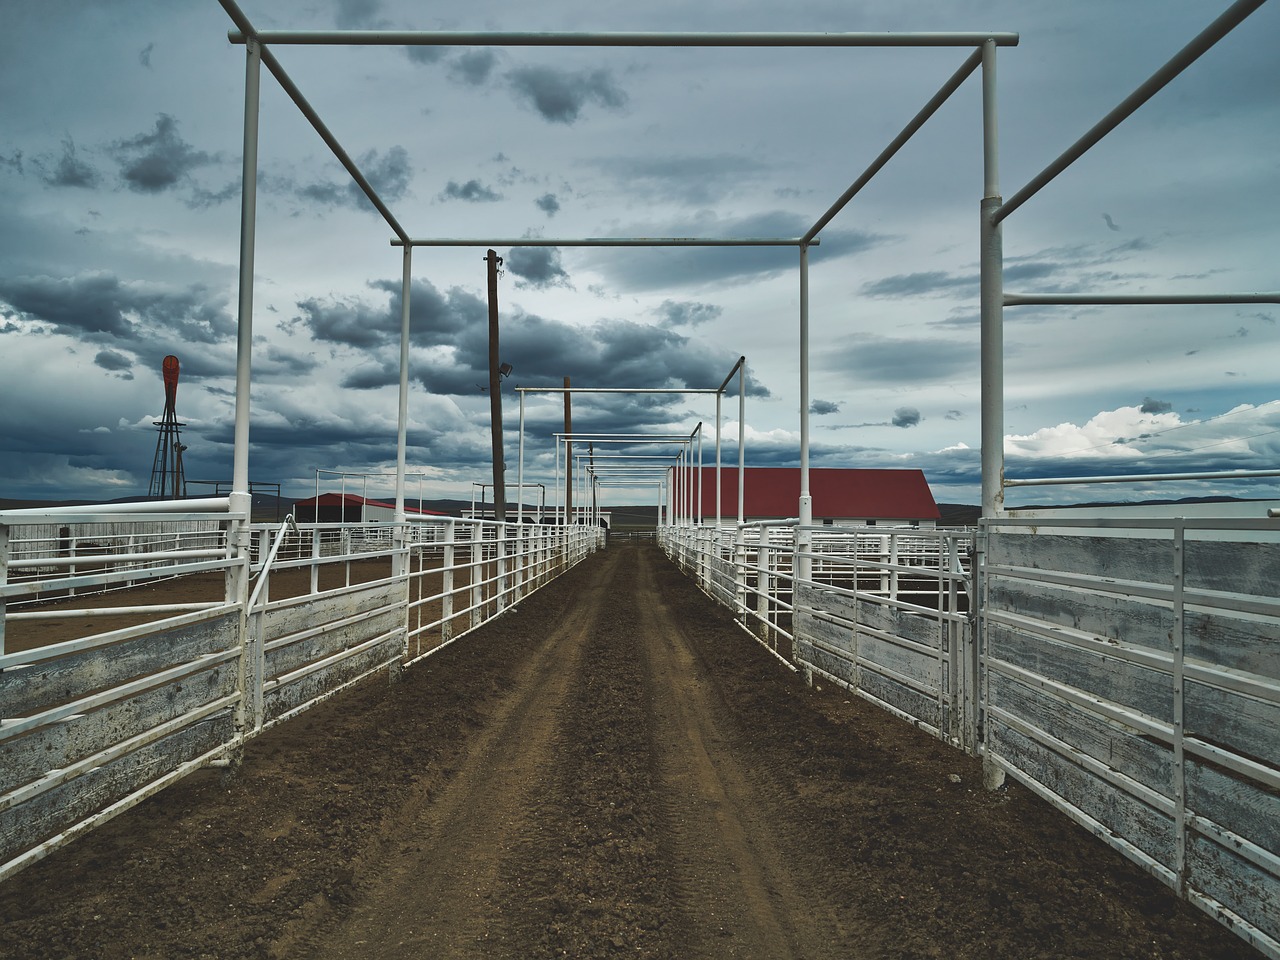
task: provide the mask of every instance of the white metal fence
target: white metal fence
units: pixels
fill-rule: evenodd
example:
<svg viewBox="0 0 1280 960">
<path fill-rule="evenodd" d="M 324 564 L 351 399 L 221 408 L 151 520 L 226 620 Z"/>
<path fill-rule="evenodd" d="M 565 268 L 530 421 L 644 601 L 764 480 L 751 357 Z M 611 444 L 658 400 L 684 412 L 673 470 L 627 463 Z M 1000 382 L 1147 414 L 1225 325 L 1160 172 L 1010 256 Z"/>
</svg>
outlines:
<svg viewBox="0 0 1280 960">
<path fill-rule="evenodd" d="M 1270 958 L 1280 958 L 1280 580 L 1280 545 L 1273 520 L 1095 520 L 1001 520 L 970 531 L 800 528 L 793 522 L 719 530 L 677 526 L 660 532 L 666 552 L 768 648 L 808 675 L 821 675 L 983 759 L 992 778 L 1009 774 L 1216 918 Z"/>
<path fill-rule="evenodd" d="M 203 765 L 232 763 L 246 740 L 376 671 L 405 666 L 495 617 L 602 545 L 602 532 L 595 527 L 523 525 L 443 518 L 410 523 L 252 526 L 246 550 L 237 550 L 235 527 L 245 521 L 216 499 L 186 513 L 105 514 L 23 511 L 0 513 L 0 880 Z"/>
</svg>

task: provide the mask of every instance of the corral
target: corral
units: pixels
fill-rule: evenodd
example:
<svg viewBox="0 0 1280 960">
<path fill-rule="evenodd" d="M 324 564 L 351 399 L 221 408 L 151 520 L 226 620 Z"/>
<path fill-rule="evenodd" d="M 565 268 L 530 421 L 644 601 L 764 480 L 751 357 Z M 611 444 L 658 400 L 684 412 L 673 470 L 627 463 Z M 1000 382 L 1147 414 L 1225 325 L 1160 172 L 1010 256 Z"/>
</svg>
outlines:
<svg viewBox="0 0 1280 960">
<path fill-rule="evenodd" d="M 443 649 L 390 685 L 379 675 L 250 742 L 235 776 L 201 771 L 0 887 L 0 947 L 6 956 L 433 957 L 667 956 L 1231 958 L 1247 947 L 1016 783 L 994 794 L 981 788 L 981 763 L 831 683 L 807 688 L 650 546 L 614 543 L 460 642 Z"/>
<path fill-rule="evenodd" d="M 791 246 L 800 251 L 800 453 L 798 518 L 712 527 L 673 506 L 657 533 L 664 551 L 729 614 L 714 611 L 650 551 L 604 543 L 600 529 L 572 523 L 548 527 L 407 517 L 404 499 L 412 247 L 459 242 L 411 239 L 273 60 L 269 45 L 342 39 L 259 32 L 226 0 L 247 54 L 242 280 L 233 491 L 228 499 L 0 515 L 0 752 L 0 875 L 13 950 L 111 955 L 576 955 L 1027 956 L 1028 942 L 1080 956 L 1232 956 L 1251 948 L 1280 958 L 1280 796 L 1277 548 L 1272 520 L 1020 519 L 1003 511 L 1002 324 L 1006 305 L 1276 302 L 1277 294 L 1017 296 L 1003 293 L 1001 221 L 1256 7 L 1242 1 L 1006 204 L 995 173 L 994 61 L 1006 34 L 930 35 L 915 40 L 974 48 L 951 80 L 840 200 L 801 237 L 660 241 Z M 981 257 L 983 523 L 975 530 L 825 529 L 815 524 L 809 485 L 807 253 L 820 231 L 951 94 L 981 68 L 985 173 Z M 391 523 L 256 527 L 247 513 L 257 80 L 265 63 L 390 224 L 405 258 L 397 488 Z M 517 36 L 528 43 L 657 43 L 661 37 Z M 690 35 L 671 43 L 800 43 L 796 38 Z M 885 43 L 886 37 L 807 35 L 802 43 Z M 143 810 L 160 820 L 171 847 L 139 830 Z M 403 33 L 403 44 L 462 43 L 458 37 Z M 624 245 L 636 239 L 532 241 L 552 245 Z"/>
</svg>

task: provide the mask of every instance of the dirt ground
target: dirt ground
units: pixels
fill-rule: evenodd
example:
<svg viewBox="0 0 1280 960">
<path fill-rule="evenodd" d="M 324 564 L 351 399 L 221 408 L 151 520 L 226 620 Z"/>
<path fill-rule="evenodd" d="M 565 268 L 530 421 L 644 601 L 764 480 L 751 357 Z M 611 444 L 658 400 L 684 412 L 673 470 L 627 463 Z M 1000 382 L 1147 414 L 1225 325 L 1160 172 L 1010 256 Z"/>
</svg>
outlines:
<svg viewBox="0 0 1280 960">
<path fill-rule="evenodd" d="M 0 957 L 543 958 L 551 957 L 808 958 L 1219 958 L 1256 956 L 1245 944 L 1020 787 L 984 792 L 978 763 L 831 685 L 808 689 L 699 592 L 652 546 L 625 545 L 599 553 L 492 623 L 405 672 L 394 685 L 381 675 L 252 741 L 237 773 L 200 772 L 0 885 Z"/>
</svg>

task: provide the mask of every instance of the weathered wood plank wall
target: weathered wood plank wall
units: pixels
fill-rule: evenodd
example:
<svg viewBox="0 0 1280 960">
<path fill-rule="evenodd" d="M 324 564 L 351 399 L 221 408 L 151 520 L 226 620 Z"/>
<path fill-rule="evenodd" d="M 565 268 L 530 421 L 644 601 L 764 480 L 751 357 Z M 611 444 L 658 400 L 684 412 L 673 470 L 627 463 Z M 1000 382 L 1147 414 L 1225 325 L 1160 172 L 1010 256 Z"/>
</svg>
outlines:
<svg viewBox="0 0 1280 960">
<path fill-rule="evenodd" d="M 1243 936 L 1270 957 L 1280 957 L 1280 571 L 1280 544 L 1207 535 L 1174 521 L 1167 527 L 1116 538 L 1092 532 L 1037 533 L 1026 527 L 993 528 L 988 537 L 985 576 L 985 752 L 991 760 Z"/>
</svg>

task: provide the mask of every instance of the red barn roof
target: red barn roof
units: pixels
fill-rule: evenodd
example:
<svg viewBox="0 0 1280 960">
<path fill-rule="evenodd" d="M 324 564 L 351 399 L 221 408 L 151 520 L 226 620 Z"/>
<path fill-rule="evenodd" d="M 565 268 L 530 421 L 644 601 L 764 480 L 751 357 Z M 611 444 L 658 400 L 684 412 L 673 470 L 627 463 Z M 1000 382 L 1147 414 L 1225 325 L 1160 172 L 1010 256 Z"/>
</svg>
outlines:
<svg viewBox="0 0 1280 960">
<path fill-rule="evenodd" d="M 866 469 L 810 468 L 810 489 L 814 519 L 867 520 L 939 520 L 940 513 L 922 471 L 917 469 Z M 794 517 L 798 515 L 800 477 L 799 468 L 747 467 L 745 473 L 744 517 L 752 519 Z M 735 466 L 721 469 L 721 518 L 735 519 L 737 515 L 738 471 Z M 703 467 L 702 472 L 702 510 L 704 519 L 714 520 L 716 513 L 716 472 L 714 467 Z"/>
</svg>

